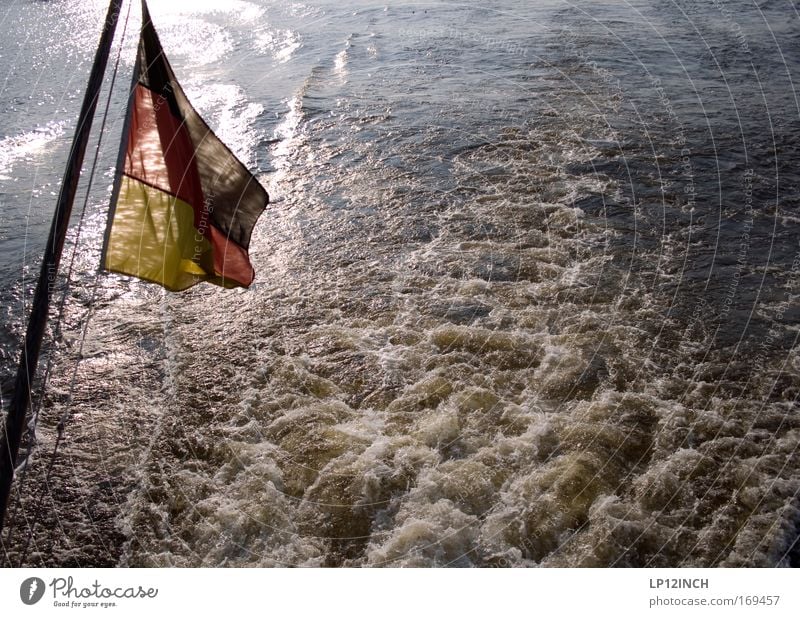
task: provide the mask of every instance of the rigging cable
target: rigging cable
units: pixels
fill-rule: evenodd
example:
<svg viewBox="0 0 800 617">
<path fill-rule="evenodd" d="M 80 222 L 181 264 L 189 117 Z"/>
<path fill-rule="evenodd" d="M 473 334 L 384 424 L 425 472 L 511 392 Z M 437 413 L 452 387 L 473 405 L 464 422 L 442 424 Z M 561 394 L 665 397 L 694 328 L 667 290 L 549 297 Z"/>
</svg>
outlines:
<svg viewBox="0 0 800 617">
<path fill-rule="evenodd" d="M 23 565 L 28 555 L 35 527 L 40 519 L 45 494 L 50 494 L 50 480 L 58 450 L 68 421 L 76 383 L 78 369 L 82 359 L 84 346 L 95 303 L 101 268 L 99 265 L 94 274 L 88 308 L 84 320 L 76 360 L 74 364 L 66 401 L 57 425 L 57 437 L 49 460 L 43 487 L 36 504 L 32 521 L 28 526 L 28 531 L 23 550 L 19 558 L 19 566 Z M 75 238 L 65 281 L 64 290 L 59 302 L 56 325 L 53 337 L 54 344 L 60 339 L 61 327 L 72 280 L 73 271 L 89 200 L 95 176 L 104 134 L 122 52 L 126 37 L 132 2 L 130 2 L 126 16 L 111 79 L 84 199 L 75 233 Z M 35 409 L 28 424 L 26 457 L 20 466 L 22 470 L 17 489 L 18 497 L 11 518 L 7 539 L 9 547 L 23 486 L 26 478 L 35 439 L 35 433 L 44 396 L 40 396 Z M 53 349 L 48 356 L 47 365 L 43 376 L 41 389 L 43 394 L 51 372 L 55 353 Z M 57 518 L 57 522 L 60 528 L 62 523 Z"/>
</svg>

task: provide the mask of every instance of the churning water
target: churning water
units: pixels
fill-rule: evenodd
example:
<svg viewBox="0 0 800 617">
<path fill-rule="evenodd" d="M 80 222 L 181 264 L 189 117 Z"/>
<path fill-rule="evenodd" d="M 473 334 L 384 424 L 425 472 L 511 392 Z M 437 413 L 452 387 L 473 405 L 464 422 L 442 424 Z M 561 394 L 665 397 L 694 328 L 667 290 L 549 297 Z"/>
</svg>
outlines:
<svg viewBox="0 0 800 617">
<path fill-rule="evenodd" d="M 139 18 L 132 17 L 101 155 L 58 337 L 41 363 L 53 362 L 31 457 L 9 534 L 3 536 L 4 558 L 12 564 L 167 566 L 321 565 L 492 566 L 695 566 L 796 565 L 800 560 L 800 444 L 798 319 L 800 315 L 800 101 L 794 82 L 800 68 L 800 14 L 789 0 L 647 0 L 432 2 L 237 1 L 224 3 L 189 0 L 151 6 L 166 52 L 195 106 L 267 187 L 273 200 L 258 225 L 250 248 L 258 278 L 250 290 L 223 290 L 204 284 L 180 295 L 116 276 L 94 278 Z M 6 400 L 33 282 L 104 7 L 75 2 L 4 2 L 0 41 L 0 205 L 3 391 Z M 66 411 L 70 419 L 50 477 L 45 483 L 58 417 Z M 89 317 L 86 340 L 79 360 L 82 326 Z"/>
</svg>

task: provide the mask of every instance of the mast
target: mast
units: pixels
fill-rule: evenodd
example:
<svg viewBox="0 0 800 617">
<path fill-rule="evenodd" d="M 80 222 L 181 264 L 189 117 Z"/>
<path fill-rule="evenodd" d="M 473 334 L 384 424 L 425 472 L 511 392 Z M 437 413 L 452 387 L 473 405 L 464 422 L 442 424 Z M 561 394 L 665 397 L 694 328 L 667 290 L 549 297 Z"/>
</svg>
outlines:
<svg viewBox="0 0 800 617">
<path fill-rule="evenodd" d="M 96 52 L 57 202 L 32 303 L 32 307 L 4 430 L 0 437 L 0 533 L 2 531 L 13 480 L 14 471 L 31 396 L 31 384 L 35 375 L 43 336 L 48 316 L 50 302 L 56 280 L 81 169 L 116 27 L 123 0 L 110 0 L 102 34 Z"/>
</svg>

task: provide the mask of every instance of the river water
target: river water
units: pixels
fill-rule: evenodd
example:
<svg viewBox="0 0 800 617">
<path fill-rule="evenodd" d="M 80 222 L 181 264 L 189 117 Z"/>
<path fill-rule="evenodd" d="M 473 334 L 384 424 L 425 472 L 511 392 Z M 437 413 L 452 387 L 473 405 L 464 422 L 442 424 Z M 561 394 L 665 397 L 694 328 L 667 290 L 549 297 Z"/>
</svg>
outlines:
<svg viewBox="0 0 800 617">
<path fill-rule="evenodd" d="M 224 290 L 204 284 L 179 294 L 96 270 L 139 17 L 133 10 L 82 232 L 78 239 L 67 300 L 41 366 L 51 365 L 29 464 L 3 542 L 3 559 L 12 565 L 237 566 L 768 566 L 800 564 L 800 350 L 798 343 L 800 276 L 800 103 L 794 82 L 800 69 L 799 4 L 784 0 L 630 1 L 492 0 L 481 2 L 190 1 L 154 3 L 150 11 L 176 73 L 201 114 L 268 189 L 272 199 L 253 236 L 251 254 L 258 277 L 250 290 Z M 0 350 L 3 399 L 7 401 L 35 275 L 105 6 L 100 2 L 4 2 L 0 6 Z M 49 477 L 45 478 L 61 414 L 69 420 Z M 65 250 L 64 276 L 76 245 L 74 232 Z"/>
</svg>

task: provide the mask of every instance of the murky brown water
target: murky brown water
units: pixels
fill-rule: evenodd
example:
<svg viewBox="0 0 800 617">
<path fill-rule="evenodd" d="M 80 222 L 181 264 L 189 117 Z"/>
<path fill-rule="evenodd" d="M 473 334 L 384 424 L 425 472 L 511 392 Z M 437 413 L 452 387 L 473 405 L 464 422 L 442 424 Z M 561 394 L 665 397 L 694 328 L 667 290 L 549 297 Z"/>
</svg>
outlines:
<svg viewBox="0 0 800 617">
<path fill-rule="evenodd" d="M 66 437 L 49 489 L 41 487 L 57 417 L 66 403 L 102 229 L 103 193 L 98 191 L 38 432 L 40 439 L 5 558 L 30 564 L 161 566 L 376 565 L 441 566 L 694 566 L 797 565 L 800 516 L 798 293 L 800 282 L 796 157 L 800 128 L 794 88 L 800 20 L 777 3 L 585 3 L 580 9 L 560 2 L 530 3 L 507 0 L 471 8 L 455 4 L 409 5 L 243 2 L 226 11 L 196 3 L 153 15 L 177 74 L 212 126 L 249 163 L 274 197 L 251 242 L 258 282 L 247 292 L 203 287 L 168 296 L 152 286 L 103 275 L 88 330 Z M 3 209 L 25 212 L 30 183 L 51 182 L 58 155 L 36 149 L 37 177 L 26 175 L 24 157 L 10 150 Z M 21 264 L 9 248 L 7 366 L 23 320 L 19 309 Z M 16 123 L 3 144 L 21 143 L 32 129 L 7 105 L 2 115 Z M 3 216 L 5 238 L 41 239 Z M 45 496 L 29 550 L 23 548 L 40 492 Z M 36 8 L 55 19 L 76 9 L 74 2 Z M 52 138 L 62 151 L 69 129 Z"/>
</svg>

